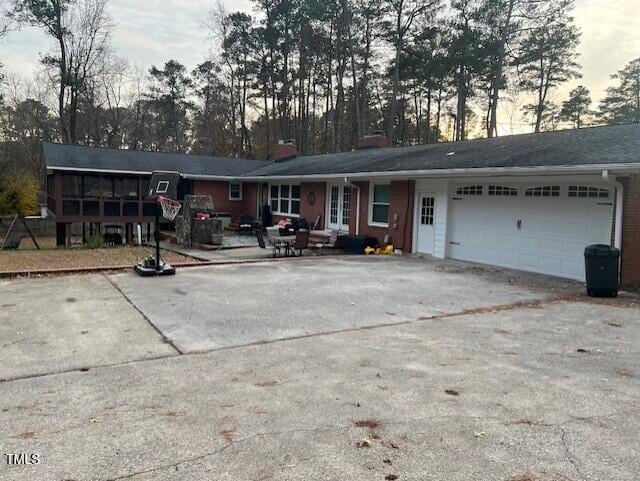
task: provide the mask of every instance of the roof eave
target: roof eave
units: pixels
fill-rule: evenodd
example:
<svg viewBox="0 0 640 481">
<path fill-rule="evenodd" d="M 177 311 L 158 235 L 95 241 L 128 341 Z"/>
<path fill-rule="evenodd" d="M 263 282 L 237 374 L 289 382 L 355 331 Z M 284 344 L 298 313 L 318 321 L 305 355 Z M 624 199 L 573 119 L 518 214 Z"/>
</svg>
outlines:
<svg viewBox="0 0 640 481">
<path fill-rule="evenodd" d="M 604 170 L 619 173 L 633 173 L 640 172 L 640 162 L 635 163 L 615 163 L 580 165 L 542 166 L 520 167 L 461 168 L 451 169 L 404 170 L 392 171 L 364 172 L 331 173 L 295 175 L 272 175 L 254 176 L 248 175 L 243 177 L 244 180 L 262 181 L 267 180 L 308 179 L 323 179 L 346 178 L 355 179 L 359 178 L 420 177 L 449 177 L 505 175 L 530 175 L 553 174 L 590 173 L 599 173 Z"/>
<path fill-rule="evenodd" d="M 105 174 L 137 175 L 152 175 L 153 171 L 121 170 L 115 169 L 102 169 L 88 168 L 70 167 L 54 166 L 48 165 L 46 170 L 51 171 L 74 172 Z M 245 179 L 241 176 L 236 176 L 220 175 L 216 176 L 208 175 L 182 174 L 182 177 L 186 179 L 199 180 L 236 180 Z"/>
</svg>

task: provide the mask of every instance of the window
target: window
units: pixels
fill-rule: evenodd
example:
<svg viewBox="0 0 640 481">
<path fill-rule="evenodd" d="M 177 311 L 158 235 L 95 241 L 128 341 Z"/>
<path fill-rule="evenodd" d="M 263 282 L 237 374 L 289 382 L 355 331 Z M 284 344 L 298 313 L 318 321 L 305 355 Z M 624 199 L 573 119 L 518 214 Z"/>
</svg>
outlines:
<svg viewBox="0 0 640 481">
<path fill-rule="evenodd" d="M 278 184 L 272 184 L 270 188 L 270 203 L 272 212 L 276 214 L 297 216 L 300 212 L 300 185 Z"/>
<path fill-rule="evenodd" d="M 349 225 L 350 217 L 350 204 L 351 186 L 344 186 L 343 191 L 342 219 L 342 225 L 347 226 Z"/>
<path fill-rule="evenodd" d="M 83 198 L 100 198 L 100 176 L 84 176 L 83 181 Z"/>
<path fill-rule="evenodd" d="M 74 175 L 62 175 L 61 182 L 62 180 L 62 197 L 73 198 L 77 198 L 81 197 L 82 187 L 82 177 Z"/>
<path fill-rule="evenodd" d="M 236 182 L 229 182 L 229 200 L 238 201 L 242 200 L 243 196 L 243 194 L 242 183 Z"/>
<path fill-rule="evenodd" d="M 338 221 L 339 197 L 339 186 L 335 185 L 331 186 L 330 207 L 330 224 L 337 225 Z"/>
<path fill-rule="evenodd" d="M 568 191 L 568 197 L 579 198 L 609 198 L 609 191 L 605 189 L 601 189 L 596 187 L 584 186 L 569 186 Z"/>
<path fill-rule="evenodd" d="M 421 225 L 434 225 L 435 201 L 435 197 L 422 197 L 421 206 Z"/>
<path fill-rule="evenodd" d="M 483 186 L 481 185 L 468 185 L 470 186 L 459 187 L 457 190 L 457 195 L 482 195 L 483 193 Z"/>
<path fill-rule="evenodd" d="M 488 188 L 488 196 L 517 196 L 518 194 L 517 189 L 511 188 L 506 186 L 496 185 L 490 185 Z"/>
<path fill-rule="evenodd" d="M 536 186 L 538 187 L 533 187 L 526 190 L 525 195 L 528 197 L 560 197 L 560 186 Z"/>
<path fill-rule="evenodd" d="M 389 218 L 390 192 L 390 184 L 374 184 L 372 183 L 370 187 L 370 198 L 371 200 L 369 212 L 369 224 L 374 225 L 378 225 L 386 227 L 388 226 Z"/>
<path fill-rule="evenodd" d="M 119 199 L 136 200 L 139 198 L 138 191 L 138 178 L 113 178 L 113 197 Z M 167 183 L 167 190 L 168 188 L 168 181 Z"/>
</svg>

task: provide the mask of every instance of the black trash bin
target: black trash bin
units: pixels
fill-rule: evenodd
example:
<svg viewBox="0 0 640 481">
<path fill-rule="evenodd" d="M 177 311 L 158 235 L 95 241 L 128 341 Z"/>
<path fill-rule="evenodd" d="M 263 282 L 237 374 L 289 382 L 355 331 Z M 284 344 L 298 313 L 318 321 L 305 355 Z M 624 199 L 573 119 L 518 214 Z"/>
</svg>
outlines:
<svg viewBox="0 0 640 481">
<path fill-rule="evenodd" d="M 620 250 L 614 247 L 607 245 L 600 244 L 588 246 L 584 251 L 585 261 L 586 287 L 589 296 L 606 296 L 617 297 L 619 286 L 619 268 Z"/>
</svg>

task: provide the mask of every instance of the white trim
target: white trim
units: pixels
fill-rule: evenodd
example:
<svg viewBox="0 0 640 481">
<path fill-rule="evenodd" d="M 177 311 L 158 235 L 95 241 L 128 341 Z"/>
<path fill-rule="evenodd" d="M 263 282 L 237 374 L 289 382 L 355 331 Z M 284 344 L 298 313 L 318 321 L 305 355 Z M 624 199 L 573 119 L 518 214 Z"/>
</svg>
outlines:
<svg viewBox="0 0 640 481">
<path fill-rule="evenodd" d="M 368 217 L 367 221 L 369 226 L 387 228 L 389 227 L 389 218 L 391 214 L 391 199 L 389 198 L 388 207 L 388 219 L 387 223 L 375 222 L 373 220 L 373 211 L 374 187 L 378 185 L 385 185 L 389 186 L 389 197 L 391 197 L 391 186 L 390 182 L 370 182 L 369 185 L 368 212 Z"/>
<path fill-rule="evenodd" d="M 372 172 L 336 173 L 322 174 L 290 175 L 255 176 L 247 175 L 242 179 L 270 179 L 277 180 L 300 179 L 327 179 L 351 177 L 359 178 L 376 177 L 388 178 L 403 177 L 413 178 L 420 177 L 444 177 L 477 175 L 490 176 L 497 174 L 506 174 L 521 175 L 546 173 L 553 175 L 565 173 L 584 172 L 598 174 L 604 169 L 615 170 L 621 172 L 640 172 L 640 162 L 636 163 L 610 164 L 577 165 L 573 166 L 547 166 L 525 167 L 500 167 L 478 168 L 439 169 Z"/>
<path fill-rule="evenodd" d="M 412 253 L 423 252 L 418 250 L 419 230 L 421 223 L 422 210 L 421 199 L 424 197 L 430 197 L 434 199 L 432 228 L 433 230 L 432 251 L 426 254 L 435 257 L 436 251 L 436 236 L 439 217 L 438 213 L 439 203 L 438 198 L 439 192 L 435 190 L 416 190 L 414 198 L 414 216 L 413 220 L 414 226 L 412 234 Z"/>
<path fill-rule="evenodd" d="M 227 180 L 265 182 L 272 180 L 284 182 L 296 179 L 300 181 L 306 179 L 329 179 L 351 177 L 355 178 L 380 177 L 389 179 L 399 177 L 414 178 L 425 177 L 434 177 L 471 176 L 475 175 L 484 176 L 491 176 L 499 174 L 519 176 L 524 175 L 535 175 L 546 174 L 551 175 L 567 173 L 584 172 L 600 175 L 603 170 L 622 172 L 640 172 L 640 162 L 620 163 L 581 165 L 538 166 L 532 167 L 498 167 L 476 168 L 440 169 L 406 170 L 390 171 L 338 173 L 295 175 L 275 175 L 253 176 L 249 173 L 242 175 L 231 176 L 227 175 L 205 175 L 181 173 L 182 178 L 197 180 Z M 47 171 L 67 171 L 147 175 L 151 175 L 153 171 L 136 171 L 67 167 L 47 166 Z"/>
<path fill-rule="evenodd" d="M 231 201 L 242 201 L 243 199 L 243 184 L 242 182 L 234 181 L 229 181 L 228 184 L 228 200 Z M 231 188 L 232 184 L 238 184 L 239 188 L 239 197 L 237 198 L 233 198 L 231 194 Z"/>
<path fill-rule="evenodd" d="M 351 216 L 351 207 L 349 207 L 349 223 L 345 225 L 343 221 L 344 192 L 346 188 L 352 189 L 352 184 L 343 182 L 339 183 L 333 182 L 335 183 L 326 183 L 325 206 L 325 216 L 327 229 L 350 233 L 351 231 L 350 226 L 352 221 Z M 338 213 L 337 211 L 338 220 L 337 224 L 331 224 L 331 191 L 333 187 L 338 187 Z M 353 199 L 353 194 L 350 190 L 349 197 L 350 206 Z M 359 230 L 356 226 L 356 235 L 358 235 Z M 359 204 L 356 209 L 359 210 Z"/>
</svg>

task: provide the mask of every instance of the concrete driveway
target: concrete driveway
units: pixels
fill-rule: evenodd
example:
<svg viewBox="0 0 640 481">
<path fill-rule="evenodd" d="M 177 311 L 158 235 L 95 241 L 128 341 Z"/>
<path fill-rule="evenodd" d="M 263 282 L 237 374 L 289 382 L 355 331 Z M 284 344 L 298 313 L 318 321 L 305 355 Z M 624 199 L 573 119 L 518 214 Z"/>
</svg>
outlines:
<svg viewBox="0 0 640 481">
<path fill-rule="evenodd" d="M 347 258 L 182 270 L 175 279 L 143 281 L 130 275 L 72 277 L 0 283 L 2 335 L 13 340 L 19 327 L 23 340 L 11 346 L 13 355 L 0 354 L 0 450 L 4 453 L 37 453 L 42 462 L 29 466 L 0 466 L 0 480 L 287 480 L 612 480 L 640 478 L 640 381 L 640 308 L 632 297 L 598 302 L 582 297 L 573 283 L 464 264 L 414 259 L 353 259 Z M 4 305 L 20 305 L 37 292 L 48 301 L 26 312 Z M 32 346 L 42 338 L 49 344 L 49 350 Z"/>
</svg>

